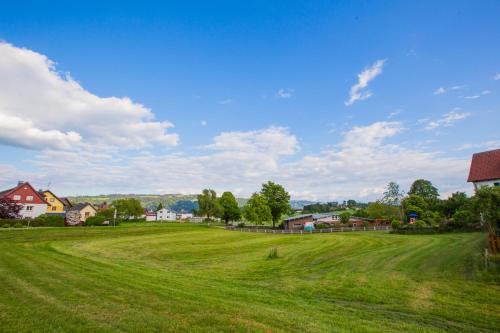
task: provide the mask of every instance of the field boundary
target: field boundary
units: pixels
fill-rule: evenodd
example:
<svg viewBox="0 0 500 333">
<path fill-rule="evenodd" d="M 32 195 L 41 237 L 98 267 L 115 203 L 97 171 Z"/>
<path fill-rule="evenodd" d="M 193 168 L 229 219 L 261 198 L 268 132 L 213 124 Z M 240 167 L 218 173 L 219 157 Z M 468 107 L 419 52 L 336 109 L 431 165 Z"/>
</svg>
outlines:
<svg viewBox="0 0 500 333">
<path fill-rule="evenodd" d="M 381 231 L 389 231 L 393 229 L 389 226 L 379 226 L 357 227 L 344 227 L 328 228 L 316 229 L 311 231 L 297 230 L 271 229 L 267 228 L 243 228 L 231 226 L 226 226 L 225 230 L 244 232 L 268 233 L 275 234 L 302 234 L 325 233 L 346 232 Z"/>
</svg>

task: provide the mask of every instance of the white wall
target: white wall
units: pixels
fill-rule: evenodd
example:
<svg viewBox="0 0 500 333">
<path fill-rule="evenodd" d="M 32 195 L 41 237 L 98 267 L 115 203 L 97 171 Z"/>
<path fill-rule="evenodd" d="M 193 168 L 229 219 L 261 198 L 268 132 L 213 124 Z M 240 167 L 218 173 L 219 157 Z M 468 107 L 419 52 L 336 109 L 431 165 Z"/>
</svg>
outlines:
<svg viewBox="0 0 500 333">
<path fill-rule="evenodd" d="M 22 210 L 18 213 L 20 214 L 22 218 L 34 218 L 41 215 L 46 213 L 47 211 L 47 204 L 23 204 L 23 206 Z M 28 207 L 26 206 L 31 206 L 34 208 L 33 209 L 29 211 L 25 209 Z"/>
<path fill-rule="evenodd" d="M 146 221 L 156 221 L 157 219 L 156 215 L 146 215 Z"/>
<path fill-rule="evenodd" d="M 161 209 L 162 210 L 157 211 L 157 220 L 169 220 L 174 221 L 176 220 L 176 216 L 177 214 L 165 208 Z"/>
<path fill-rule="evenodd" d="M 495 179 L 497 180 L 492 180 L 484 181 L 474 182 L 475 189 L 477 189 L 484 186 L 495 186 L 495 183 L 500 183 L 500 179 Z"/>
</svg>

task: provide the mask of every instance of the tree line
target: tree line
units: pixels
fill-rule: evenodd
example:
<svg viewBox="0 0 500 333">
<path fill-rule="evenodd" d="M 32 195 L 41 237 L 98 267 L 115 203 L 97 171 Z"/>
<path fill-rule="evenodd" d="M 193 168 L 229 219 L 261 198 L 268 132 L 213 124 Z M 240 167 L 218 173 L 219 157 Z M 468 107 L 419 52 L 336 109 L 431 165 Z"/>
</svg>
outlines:
<svg viewBox="0 0 500 333">
<path fill-rule="evenodd" d="M 283 186 L 268 180 L 268 182 L 262 185 L 260 192 L 254 192 L 243 208 L 239 207 L 236 199 L 232 193 L 228 191 L 223 193 L 219 198 L 213 189 L 204 189 L 201 194 L 197 196 L 199 208 L 195 212 L 196 215 L 204 217 L 209 220 L 212 218 L 220 218 L 226 225 L 231 221 L 238 221 L 243 217 L 248 221 L 254 224 L 259 225 L 272 222 L 274 228 L 283 215 L 291 211 L 290 200 L 290 196 Z"/>
</svg>

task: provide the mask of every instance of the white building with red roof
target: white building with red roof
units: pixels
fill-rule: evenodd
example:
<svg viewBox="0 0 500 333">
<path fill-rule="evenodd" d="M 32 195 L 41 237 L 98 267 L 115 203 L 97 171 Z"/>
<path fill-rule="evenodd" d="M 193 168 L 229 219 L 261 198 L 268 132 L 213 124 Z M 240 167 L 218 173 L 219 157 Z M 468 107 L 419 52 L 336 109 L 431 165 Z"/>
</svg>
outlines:
<svg viewBox="0 0 500 333">
<path fill-rule="evenodd" d="M 480 187 L 485 186 L 500 186 L 500 149 L 483 152 L 473 154 L 469 175 L 469 176 L 467 181 L 473 183 L 476 190 Z"/>
<path fill-rule="evenodd" d="M 47 208 L 48 204 L 42 194 L 37 191 L 27 182 L 22 182 L 20 181 L 16 187 L 0 192 L 0 198 L 8 198 L 15 201 L 17 204 L 23 206 L 19 213 L 22 218 L 34 218 L 47 212 Z"/>
</svg>

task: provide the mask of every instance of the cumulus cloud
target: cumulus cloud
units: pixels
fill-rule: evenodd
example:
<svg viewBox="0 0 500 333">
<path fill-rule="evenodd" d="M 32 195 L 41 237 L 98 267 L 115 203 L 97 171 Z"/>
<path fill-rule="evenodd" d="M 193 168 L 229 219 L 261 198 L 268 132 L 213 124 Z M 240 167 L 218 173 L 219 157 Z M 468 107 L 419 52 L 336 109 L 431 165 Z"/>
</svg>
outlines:
<svg viewBox="0 0 500 333">
<path fill-rule="evenodd" d="M 241 132 L 237 131 L 227 132 L 223 132 L 215 137 L 212 144 L 208 145 L 207 148 L 222 151 L 242 151 L 246 153 L 258 153 L 256 152 L 279 156 L 280 155 L 290 155 L 295 153 L 299 148 L 298 142 L 297 138 L 289 133 L 288 129 L 281 127 L 269 127 L 269 128 L 261 130 Z"/>
<path fill-rule="evenodd" d="M 370 67 L 361 72 L 358 76 L 358 83 L 357 83 L 351 87 L 349 95 L 350 96 L 349 100 L 345 102 L 345 106 L 349 106 L 353 104 L 357 101 L 367 99 L 373 95 L 371 91 L 365 91 L 364 89 L 368 87 L 368 83 L 374 79 L 381 74 L 384 65 L 387 59 L 381 59 L 383 60 L 378 60 Z"/>
<path fill-rule="evenodd" d="M 41 149 L 51 147 L 65 149 L 79 143 L 107 145 L 125 149 L 146 147 L 154 145 L 175 146 L 178 141 L 178 135 L 166 132 L 174 125 L 167 121 L 155 121 L 152 111 L 140 104 L 132 102 L 129 98 L 99 97 L 87 91 L 68 74 L 64 76 L 56 70 L 55 64 L 44 55 L 24 48 L 19 48 L 4 42 L 0 42 L 0 118 L 0 143 L 35 149 Z M 16 128 L 21 130 L 15 135 Z"/>
<path fill-rule="evenodd" d="M 276 94 L 276 95 L 278 98 L 287 99 L 291 98 L 293 95 L 294 90 L 292 89 L 279 89 Z"/>
<path fill-rule="evenodd" d="M 457 112 L 461 109 L 455 108 L 454 110 L 443 115 L 440 119 L 429 121 L 428 120 L 427 124 L 425 128 L 427 130 L 432 130 L 436 129 L 440 127 L 449 127 L 453 126 L 456 121 L 462 120 L 470 116 L 472 114 L 465 112 Z"/>
<path fill-rule="evenodd" d="M 439 95 L 444 94 L 451 91 L 460 90 L 465 88 L 467 86 L 463 85 L 454 85 L 456 86 L 446 87 L 441 87 L 437 88 L 434 92 L 435 95 Z"/>
</svg>

